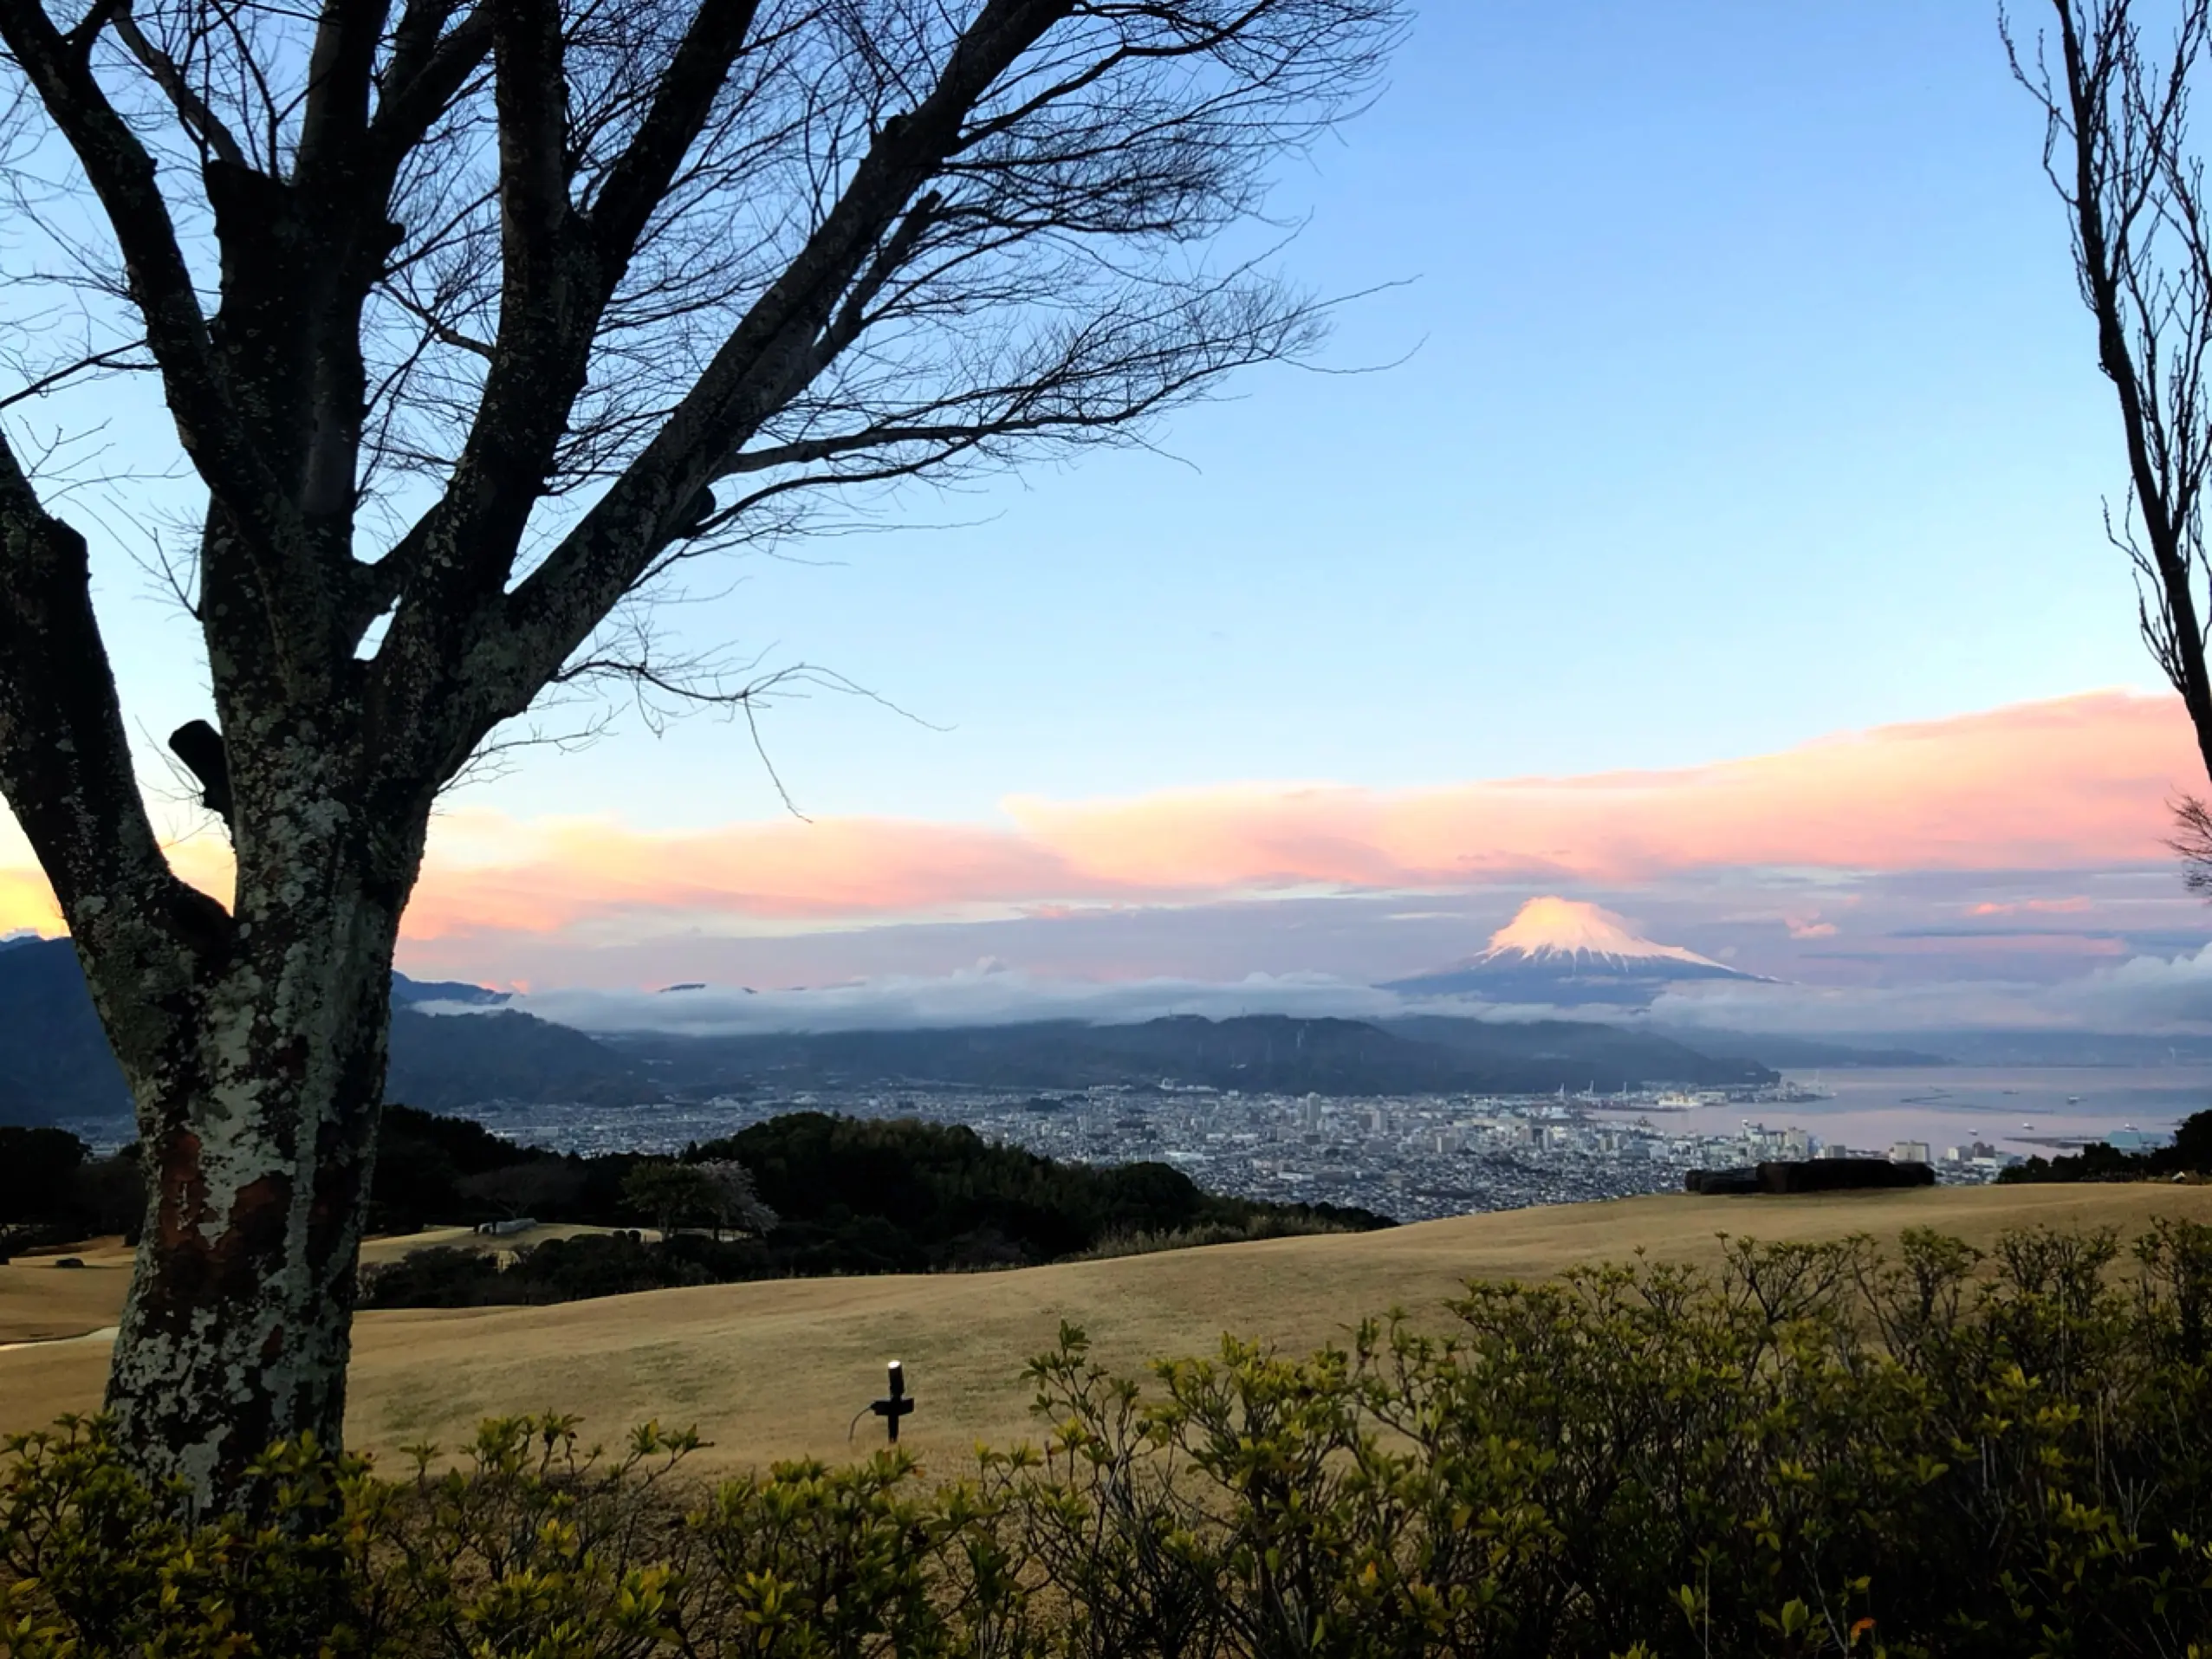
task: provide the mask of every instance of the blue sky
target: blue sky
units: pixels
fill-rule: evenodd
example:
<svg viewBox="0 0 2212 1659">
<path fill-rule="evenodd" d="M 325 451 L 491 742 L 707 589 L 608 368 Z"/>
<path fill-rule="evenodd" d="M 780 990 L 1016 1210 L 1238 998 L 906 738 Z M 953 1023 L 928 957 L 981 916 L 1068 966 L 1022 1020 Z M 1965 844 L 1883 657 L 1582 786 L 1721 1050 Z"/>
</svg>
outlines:
<svg viewBox="0 0 2212 1659">
<path fill-rule="evenodd" d="M 2060 211 L 2040 171 L 2040 120 L 2007 71 L 1994 10 L 1979 6 L 1430 4 L 1373 109 L 1281 177 L 1286 271 L 1321 295 L 1352 295 L 1320 367 L 1258 371 L 1154 433 L 1155 444 L 944 496 L 915 489 L 885 507 L 873 528 L 698 574 L 699 600 L 662 615 L 687 644 L 826 665 L 913 712 L 826 695 L 771 710 L 763 734 L 808 826 L 788 817 L 742 726 L 696 717 L 653 739 L 633 716 L 581 755 L 525 752 L 504 774 L 457 792 L 431 844 L 448 919 L 472 885 L 502 897 L 475 936 L 425 923 L 402 962 L 496 980 L 626 984 L 724 971 L 768 982 L 950 972 L 986 956 L 1015 971 L 1078 977 L 1403 971 L 1472 949 L 1547 876 L 1410 905 L 1345 876 L 1340 942 L 1308 912 L 1334 821 L 1275 790 L 1300 849 L 1283 857 L 1264 826 L 1213 876 L 1158 879 L 1209 823 L 1243 822 L 1236 786 L 1339 785 L 1377 822 L 1485 781 L 1782 757 L 1823 735 L 1960 718 L 2105 688 L 2161 690 L 2135 636 L 2128 573 L 2101 537 L 2100 499 L 2122 479 L 2117 422 L 2073 284 Z M 2096 703 L 2057 704 L 2000 728 L 2092 718 L 2132 733 L 2118 771 L 2076 757 L 2044 785 L 2098 823 L 2055 865 L 2019 839 L 2042 815 L 2000 787 L 1958 797 L 1987 858 L 1852 865 L 1850 850 L 1813 857 L 1822 891 L 1873 885 L 1809 909 L 1792 875 L 1599 881 L 1587 848 L 1556 861 L 1560 882 L 1705 949 L 1774 952 L 1764 971 L 1905 984 L 1950 971 L 1947 928 L 1983 929 L 1957 972 L 2035 977 L 2201 941 L 2202 918 L 2156 850 L 2163 800 L 2191 778 L 2186 742 L 2154 716 Z M 148 742 L 204 706 L 192 629 L 107 544 L 100 593 L 130 714 Z M 1049 802 L 1145 801 L 1132 823 L 1192 825 L 1133 852 L 1062 836 Z M 623 923 L 633 875 L 665 856 L 674 872 L 649 924 Z M 1933 774 L 1904 759 L 1878 816 L 1951 822 L 1908 795 Z M 1067 903 L 1113 913 L 1161 903 L 1159 927 L 1061 926 Z M 136 386 L 113 390 L 123 451 L 159 433 Z M 527 920 L 571 897 L 594 918 L 554 937 Z M 1481 807 L 1452 856 L 1482 862 L 1501 833 Z M 2004 943 L 1999 917 L 2033 913 L 2043 943 Z M 1703 775 L 1683 772 L 1663 790 L 1703 800 Z M 1908 758 L 1926 746 L 1909 731 L 1874 747 Z M 692 965 L 661 975 L 680 934 Z M 605 825 L 573 846 L 562 822 Z"/>
<path fill-rule="evenodd" d="M 1825 732 L 2155 679 L 2134 640 L 2126 574 L 2100 539 L 2098 499 L 2119 480 L 2115 423 L 2066 262 L 2062 219 L 2039 170 L 2040 123 L 2006 73 L 1994 12 L 1974 5 L 1429 5 L 1374 107 L 1311 158 L 1284 165 L 1275 209 L 1303 227 L 1282 262 L 1297 281 L 1351 301 L 1324 363 L 1357 374 L 1261 370 L 1156 432 L 1159 451 L 1104 454 L 950 496 L 910 490 L 860 535 L 700 574 L 697 601 L 663 616 L 686 640 L 831 666 L 943 730 L 835 697 L 783 708 L 768 723 L 773 754 L 806 812 L 971 819 L 1014 794 L 1089 797 L 1258 778 L 1407 786 L 1478 776 L 1682 764 L 1774 748 Z M 581 756 L 536 755 L 467 800 L 522 814 L 613 807 L 644 825 L 687 827 L 779 810 L 743 731 L 697 719 L 654 742 L 635 720 Z M 166 731 L 198 683 L 193 632 L 111 548 L 101 590 L 130 710 L 146 731 Z"/>
<path fill-rule="evenodd" d="M 950 498 L 911 493 L 890 521 L 926 527 L 819 545 L 826 566 L 752 561 L 727 595 L 671 619 L 693 639 L 735 639 L 849 673 L 947 732 L 833 698 L 778 712 L 768 729 L 778 762 L 806 811 L 970 818 L 1011 793 L 1093 796 L 1255 777 L 1408 785 L 1475 776 L 1677 764 L 1776 748 L 1822 732 L 2154 678 L 2134 639 L 2126 574 L 2100 539 L 2098 498 L 2118 477 L 2115 424 L 2066 263 L 2062 218 L 2038 170 L 2040 125 L 2005 71 L 1994 13 L 1975 6 L 1742 4 L 1429 6 L 1377 107 L 1282 181 L 1279 207 L 1305 222 L 1287 267 L 1326 294 L 1402 283 L 1348 306 L 1329 363 L 1396 366 L 1354 377 L 1262 371 L 1239 382 L 1233 402 L 1179 415 L 1158 436 L 1169 455 L 1116 454 Z M 528 813 L 611 796 L 632 817 L 685 826 L 769 810 L 774 801 L 739 733 L 696 721 L 666 741 L 610 742 L 580 758 L 533 762 L 483 798 Z"/>
</svg>

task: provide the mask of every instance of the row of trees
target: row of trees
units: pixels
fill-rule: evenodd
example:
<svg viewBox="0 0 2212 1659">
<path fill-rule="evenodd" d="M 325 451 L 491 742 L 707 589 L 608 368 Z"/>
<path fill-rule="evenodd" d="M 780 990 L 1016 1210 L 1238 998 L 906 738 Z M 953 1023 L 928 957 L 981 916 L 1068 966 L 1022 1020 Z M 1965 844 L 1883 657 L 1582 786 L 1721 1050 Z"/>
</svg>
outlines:
<svg viewBox="0 0 2212 1659">
<path fill-rule="evenodd" d="M 0 1125 L 0 1260 L 16 1249 L 107 1233 L 129 1235 L 142 1217 L 145 1180 L 133 1148 L 101 1157 L 75 1135 L 53 1127 Z"/>
</svg>

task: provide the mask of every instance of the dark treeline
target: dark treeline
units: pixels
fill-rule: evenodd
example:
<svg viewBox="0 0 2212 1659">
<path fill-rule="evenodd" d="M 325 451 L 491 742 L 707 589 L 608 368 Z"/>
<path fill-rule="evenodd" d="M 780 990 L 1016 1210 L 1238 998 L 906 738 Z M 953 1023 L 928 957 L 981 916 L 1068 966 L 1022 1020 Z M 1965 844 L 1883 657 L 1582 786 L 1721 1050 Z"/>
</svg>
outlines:
<svg viewBox="0 0 2212 1659">
<path fill-rule="evenodd" d="M 134 1145 L 108 1157 L 99 1157 L 78 1137 L 56 1128 L 0 1125 L 0 1261 L 15 1251 L 107 1234 L 133 1235 L 144 1209 L 144 1186 Z"/>
<path fill-rule="evenodd" d="M 2212 1110 L 2192 1114 L 2181 1124 L 2170 1145 L 2137 1153 L 2125 1152 L 2102 1143 L 2090 1143 L 2078 1155 L 2051 1157 L 2035 1157 L 1999 1173 L 1999 1182 L 2009 1183 L 2137 1181 L 2212 1174 Z"/>
<path fill-rule="evenodd" d="M 652 1288 L 776 1277 L 971 1270 L 1028 1265 L 1166 1239 L 1193 1242 L 1387 1226 L 1387 1219 L 1355 1208 L 1264 1202 L 1208 1193 L 1177 1169 L 1152 1162 L 1102 1168 L 1066 1163 L 986 1141 L 967 1128 L 908 1119 L 865 1120 L 809 1111 L 785 1114 L 683 1152 L 683 1164 L 741 1163 L 775 1222 L 760 1234 L 726 1239 L 702 1229 L 653 1242 L 635 1231 L 545 1241 L 503 1263 L 482 1252 L 452 1247 L 420 1250 L 367 1275 L 368 1306 L 458 1306 L 560 1301 Z M 373 1192 L 373 1215 L 384 1230 L 524 1215 L 543 1222 L 639 1229 L 645 1222 L 634 1176 L 654 1160 L 629 1152 L 587 1157 L 515 1146 L 469 1121 L 390 1107 Z"/>
<path fill-rule="evenodd" d="M 367 1275 L 370 1306 L 440 1306 L 552 1301 L 671 1286 L 768 1277 L 963 1270 L 1028 1265 L 1169 1239 L 1192 1241 L 1387 1226 L 1387 1219 L 1355 1208 L 1266 1202 L 1208 1193 L 1179 1170 L 1158 1162 L 1103 1167 L 1067 1163 L 984 1140 L 968 1128 L 911 1120 L 861 1120 L 808 1111 L 782 1115 L 665 1160 L 629 1151 L 585 1157 L 515 1144 L 473 1121 L 394 1105 L 385 1109 L 371 1198 L 371 1231 L 386 1234 L 516 1219 L 632 1230 L 663 1222 L 640 1197 L 639 1174 L 662 1165 L 742 1164 L 774 1221 L 752 1236 L 718 1237 L 706 1215 L 676 1216 L 700 1227 L 659 1242 L 623 1234 L 542 1242 L 504 1263 L 477 1250 L 428 1248 Z M 134 1148 L 99 1158 L 77 1137 L 56 1128 L 0 1129 L 0 1248 L 55 1244 L 134 1227 L 143 1199 Z"/>
</svg>

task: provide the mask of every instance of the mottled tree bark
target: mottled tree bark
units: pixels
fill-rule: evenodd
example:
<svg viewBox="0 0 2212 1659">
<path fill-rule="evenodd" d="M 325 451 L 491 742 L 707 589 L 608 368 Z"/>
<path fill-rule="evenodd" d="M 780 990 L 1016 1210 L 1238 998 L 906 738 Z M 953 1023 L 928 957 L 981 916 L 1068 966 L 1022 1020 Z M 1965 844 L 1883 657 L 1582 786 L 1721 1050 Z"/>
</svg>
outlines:
<svg viewBox="0 0 2212 1659">
<path fill-rule="evenodd" d="M 341 689 L 302 718 L 250 714 L 242 693 L 231 717 L 261 741 L 239 746 L 234 774 L 238 876 L 232 911 L 176 879 L 157 848 L 130 768 L 111 671 L 94 626 L 82 539 L 36 507 L 3 442 L 0 448 L 0 782 L 52 878 L 93 996 L 134 1095 L 149 1189 L 142 1241 L 115 1348 L 107 1401 L 138 1466 L 151 1479 L 180 1477 L 198 1506 L 236 1503 L 247 1495 L 246 1466 L 274 1440 L 305 1433 L 340 1444 L 360 1227 L 384 1078 L 391 962 L 399 921 L 419 856 L 431 789 L 394 792 L 372 763 L 359 713 Z"/>
<path fill-rule="evenodd" d="M 115 1348 L 107 1403 L 142 1470 L 180 1477 L 206 1498 L 243 1492 L 245 1465 L 274 1441 L 309 1432 L 325 1445 L 340 1445 L 362 1215 L 385 1076 L 390 970 L 401 896 L 389 882 L 365 881 L 345 803 L 302 796 L 293 825 L 321 818 L 341 832 L 288 839 L 289 858 L 273 884 L 242 881 L 236 943 L 224 959 L 205 962 L 182 1024 L 190 1034 L 158 1068 L 133 1074 L 150 1192 L 141 1245 Z M 89 963 L 96 983 L 107 966 L 94 955 Z"/>
</svg>

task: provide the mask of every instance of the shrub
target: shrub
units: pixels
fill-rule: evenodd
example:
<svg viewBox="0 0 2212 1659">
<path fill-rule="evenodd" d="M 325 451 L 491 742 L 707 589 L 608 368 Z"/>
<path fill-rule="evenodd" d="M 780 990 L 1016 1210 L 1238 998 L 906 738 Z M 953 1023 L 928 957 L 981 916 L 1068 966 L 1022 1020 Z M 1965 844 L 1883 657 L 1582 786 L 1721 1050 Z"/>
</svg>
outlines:
<svg viewBox="0 0 2212 1659">
<path fill-rule="evenodd" d="M 2212 1470 L 2202 1429 L 2212 1404 L 2212 1228 L 2158 1222 L 2124 1263 L 2111 1234 L 2014 1233 L 1985 1258 L 1955 1240 L 1914 1232 L 1885 1260 L 1863 1239 L 1825 1246 L 1732 1244 L 1717 1274 L 1641 1263 L 1582 1269 L 1551 1284 L 1474 1283 L 1453 1304 L 1454 1328 L 1430 1334 L 1398 1317 L 1365 1324 L 1348 1345 L 1297 1359 L 1229 1338 L 1211 1358 L 1160 1361 L 1141 1382 L 1098 1364 L 1077 1329 L 1031 1364 L 1042 1443 L 980 1456 L 964 1479 L 938 1481 L 896 1452 L 844 1468 L 800 1461 L 705 1489 L 681 1468 L 697 1441 L 647 1426 L 613 1457 L 587 1451 L 562 1417 L 494 1422 L 450 1471 L 425 1448 L 401 1480 L 299 1446 L 270 1453 L 257 1512 L 191 1528 L 126 1476 L 99 1422 L 17 1440 L 0 1479 L 0 1650 L 38 1659 L 139 1654 L 1008 1656 L 1009 1659 L 1360 1659 L 1458 1656 L 2200 1656 L 2212 1650 Z"/>
<path fill-rule="evenodd" d="M 436 1246 L 412 1251 L 390 1262 L 368 1267 L 362 1273 L 361 1305 L 367 1307 L 458 1307 L 513 1305 L 541 1306 L 650 1290 L 725 1282 L 766 1276 L 770 1259 L 756 1241 L 715 1241 L 680 1236 L 663 1244 L 645 1242 L 633 1235 L 618 1233 L 548 1240 L 515 1252 L 503 1266 L 499 1254 L 462 1247 Z"/>
<path fill-rule="evenodd" d="M 1125 1231 L 1108 1235 L 1071 1260 L 1097 1260 L 1223 1244 L 1322 1235 L 1340 1235 L 1362 1230 L 1316 1215 L 1264 1215 L 1248 1222 L 1209 1222 L 1169 1231 Z"/>
<path fill-rule="evenodd" d="M 464 1247 L 438 1246 L 414 1250 L 392 1261 L 365 1266 L 361 1270 L 360 1306 L 366 1307 L 464 1307 L 521 1302 L 520 1280 L 509 1281 L 487 1253 Z"/>
</svg>

